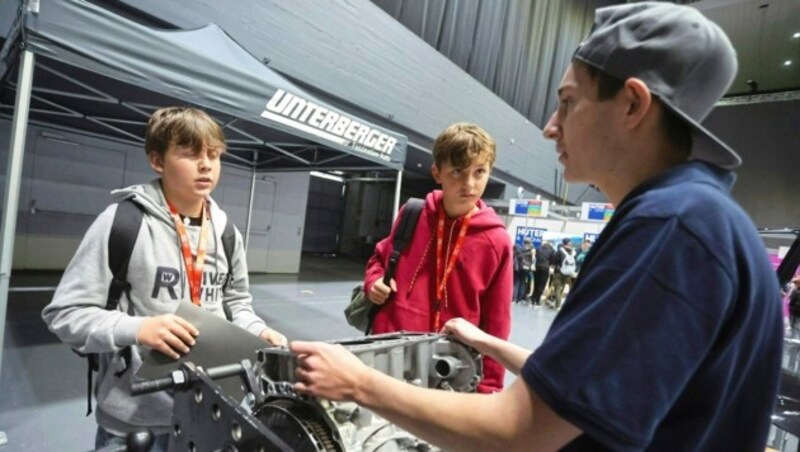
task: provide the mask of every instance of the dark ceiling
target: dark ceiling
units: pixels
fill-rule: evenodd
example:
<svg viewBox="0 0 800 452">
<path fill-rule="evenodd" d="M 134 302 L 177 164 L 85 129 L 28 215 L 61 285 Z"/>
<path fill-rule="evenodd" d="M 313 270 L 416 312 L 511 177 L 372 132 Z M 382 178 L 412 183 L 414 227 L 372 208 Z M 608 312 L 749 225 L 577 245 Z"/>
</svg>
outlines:
<svg viewBox="0 0 800 452">
<path fill-rule="evenodd" d="M 752 94 L 754 90 L 758 93 L 767 93 L 800 90 L 800 0 L 703 0 L 690 4 L 717 23 L 727 33 L 738 53 L 739 71 L 736 79 L 728 94 L 733 95 Z M 751 80 L 756 84 L 747 84 Z"/>
<path fill-rule="evenodd" d="M 584 27 L 586 33 L 590 27 L 594 8 L 626 2 L 617 0 L 537 0 L 533 2 L 519 1 L 477 0 L 466 4 L 457 0 L 371 0 L 378 6 L 459 66 L 540 127 L 554 107 L 554 97 L 539 88 L 557 83 L 566 63 L 555 60 L 545 63 L 531 56 L 546 54 L 557 41 L 547 41 L 547 27 L 555 27 L 560 38 L 571 31 L 563 23 L 555 25 L 554 21 L 575 22 L 576 28 Z M 727 96 L 782 92 L 800 90 L 800 0 L 680 0 L 675 2 L 695 7 L 721 26 L 737 49 L 740 69 Z M 495 30 L 544 29 L 545 33 L 534 33 L 529 37 L 540 42 L 522 42 L 518 39 L 503 38 L 501 44 L 483 42 L 487 39 L 499 40 L 496 36 L 478 33 L 482 22 L 489 22 Z M 501 63 L 504 55 L 517 55 L 521 67 Z M 505 4 L 505 14 L 486 14 L 500 4 Z M 483 69 L 487 65 L 494 66 L 493 76 L 487 77 Z M 556 79 L 545 79 L 544 71 Z M 463 19 L 469 12 L 474 16 L 468 20 Z M 495 52 L 485 52 L 486 47 L 493 47 Z M 520 17 L 524 18 L 525 24 L 520 28 Z M 579 13 L 585 7 L 586 14 Z"/>
<path fill-rule="evenodd" d="M 554 105 L 553 86 L 558 83 L 570 51 L 566 47 L 574 47 L 573 39 L 586 32 L 591 23 L 591 15 L 594 7 L 623 2 L 611 0 L 435 0 L 372 0 L 376 4 L 494 92 L 507 103 L 539 126 L 541 118 L 547 118 Z M 739 54 L 740 72 L 729 93 L 733 100 L 750 98 L 746 94 L 779 92 L 793 100 L 800 97 L 800 0 L 675 0 L 698 9 L 721 26 L 730 37 Z M 537 45 L 546 51 L 546 45 L 537 33 L 510 43 L 507 37 L 499 48 L 480 42 L 481 36 L 489 37 L 519 29 L 527 30 L 525 24 L 555 28 L 551 34 L 550 54 L 555 46 L 567 53 L 566 61 L 554 57 L 548 64 L 539 64 L 542 74 L 523 71 L 522 63 L 515 66 L 509 63 L 515 56 L 538 55 Z M 0 2 L 0 35 L 6 33 L 11 18 L 18 5 L 18 1 Z M 406 166 L 408 177 L 413 179 L 417 171 L 421 180 L 426 178 L 430 158 L 417 161 L 411 156 Z M 490 77 L 470 69 L 494 67 Z M 123 7 L 129 3 L 118 0 L 106 0 L 102 2 Z M 535 95 L 525 95 L 532 85 L 538 89 Z M 548 13 L 546 23 L 536 23 L 542 18 L 541 11 Z M 484 25 L 483 35 L 478 32 L 481 24 L 492 24 L 488 29 Z M 158 18 L 148 16 L 146 22 L 157 22 Z M 500 56 L 508 54 L 503 65 Z M 574 26 L 566 26 L 561 22 L 572 22 Z M 501 80 L 497 87 L 490 85 Z M 165 27 L 162 20 L 157 26 Z M 486 12 L 496 11 L 493 16 Z"/>
</svg>

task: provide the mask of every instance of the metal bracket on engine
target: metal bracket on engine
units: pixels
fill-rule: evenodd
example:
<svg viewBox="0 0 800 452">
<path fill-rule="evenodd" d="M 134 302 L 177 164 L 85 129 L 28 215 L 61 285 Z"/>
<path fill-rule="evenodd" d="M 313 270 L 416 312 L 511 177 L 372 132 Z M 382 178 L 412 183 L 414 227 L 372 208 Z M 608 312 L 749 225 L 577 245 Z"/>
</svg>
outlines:
<svg viewBox="0 0 800 452">
<path fill-rule="evenodd" d="M 286 348 L 271 347 L 258 350 L 255 364 L 245 362 L 204 370 L 187 363 L 182 365 L 179 377 L 175 375 L 139 384 L 139 393 L 168 389 L 174 389 L 173 428 L 169 451 L 252 451 L 365 452 L 437 450 L 366 409 L 351 402 L 341 403 L 308 397 L 294 391 L 296 359 Z M 430 333 L 404 333 L 400 332 L 331 342 L 341 344 L 369 366 L 379 371 L 417 386 L 462 392 L 474 392 L 482 377 L 482 359 L 476 351 L 447 336 Z M 239 399 L 226 392 L 234 378 L 240 378 L 244 398 Z M 219 377 L 228 377 L 224 386 L 214 379 Z"/>
</svg>

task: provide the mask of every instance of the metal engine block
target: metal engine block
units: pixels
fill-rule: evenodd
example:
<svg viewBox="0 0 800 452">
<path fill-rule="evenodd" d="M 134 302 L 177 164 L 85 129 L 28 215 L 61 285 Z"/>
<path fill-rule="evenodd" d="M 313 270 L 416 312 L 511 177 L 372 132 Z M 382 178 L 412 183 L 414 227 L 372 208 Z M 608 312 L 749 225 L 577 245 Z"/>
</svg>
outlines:
<svg viewBox="0 0 800 452">
<path fill-rule="evenodd" d="M 297 394 L 293 388 L 296 358 L 285 348 L 266 348 L 258 351 L 254 365 L 248 361 L 204 370 L 187 363 L 167 378 L 139 384 L 134 390 L 141 393 L 174 388 L 175 403 L 169 451 L 270 451 L 277 450 L 318 452 L 323 451 L 352 452 L 427 451 L 438 450 L 353 402 L 333 402 Z M 450 337 L 438 334 L 393 333 L 332 342 L 343 345 L 363 362 L 379 371 L 417 386 L 462 392 L 474 392 L 482 376 L 482 363 L 480 354 Z"/>
</svg>

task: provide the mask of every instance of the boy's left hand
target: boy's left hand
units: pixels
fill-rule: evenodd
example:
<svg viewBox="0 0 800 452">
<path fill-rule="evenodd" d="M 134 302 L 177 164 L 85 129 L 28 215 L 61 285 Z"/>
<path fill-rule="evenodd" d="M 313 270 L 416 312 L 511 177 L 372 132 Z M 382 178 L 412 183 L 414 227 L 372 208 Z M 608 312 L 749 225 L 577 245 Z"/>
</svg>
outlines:
<svg viewBox="0 0 800 452">
<path fill-rule="evenodd" d="M 266 342 L 272 345 L 279 346 L 286 346 L 288 343 L 287 338 L 282 334 L 270 328 L 266 328 L 260 335 L 260 338 Z"/>
</svg>

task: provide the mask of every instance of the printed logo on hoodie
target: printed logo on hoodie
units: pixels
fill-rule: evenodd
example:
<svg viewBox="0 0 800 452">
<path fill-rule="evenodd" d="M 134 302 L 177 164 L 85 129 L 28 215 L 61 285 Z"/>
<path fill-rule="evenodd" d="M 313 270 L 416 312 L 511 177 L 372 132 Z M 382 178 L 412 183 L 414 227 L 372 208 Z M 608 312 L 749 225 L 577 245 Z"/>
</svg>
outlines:
<svg viewBox="0 0 800 452">
<path fill-rule="evenodd" d="M 180 274 L 177 268 L 157 266 L 151 297 L 158 300 L 162 288 L 166 290 L 168 295 L 171 300 L 178 300 L 178 295 L 176 287 L 180 282 Z M 221 300 L 223 295 L 222 290 L 223 285 L 227 277 L 227 273 L 207 271 L 203 273 L 200 298 L 202 303 L 215 303 Z"/>
<path fill-rule="evenodd" d="M 168 292 L 170 299 L 177 300 L 178 298 L 175 288 L 179 281 L 179 273 L 177 269 L 169 267 L 162 267 L 160 266 L 156 268 L 156 274 L 154 282 L 154 286 L 152 291 L 151 298 L 156 299 L 159 297 L 160 288 L 166 288 Z"/>
</svg>

